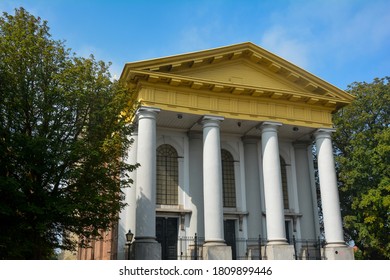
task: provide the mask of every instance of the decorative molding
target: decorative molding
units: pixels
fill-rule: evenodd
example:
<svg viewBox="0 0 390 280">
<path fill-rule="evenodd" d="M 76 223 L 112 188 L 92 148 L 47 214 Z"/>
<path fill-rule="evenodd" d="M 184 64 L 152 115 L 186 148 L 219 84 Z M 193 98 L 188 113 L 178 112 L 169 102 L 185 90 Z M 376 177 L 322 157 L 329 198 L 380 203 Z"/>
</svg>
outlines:
<svg viewBox="0 0 390 280">
<path fill-rule="evenodd" d="M 219 94 L 208 94 L 200 92 L 191 95 L 191 91 L 179 90 L 172 91 L 167 88 L 143 87 L 140 91 L 138 97 L 142 104 L 146 106 L 157 107 L 163 110 L 175 111 L 185 113 L 189 113 L 201 115 L 218 115 L 227 118 L 238 118 L 244 120 L 266 121 L 271 120 L 285 124 L 301 126 L 321 128 L 332 127 L 331 109 L 323 107 L 298 103 L 289 102 L 284 100 L 274 99 L 272 101 L 262 98 L 243 97 L 242 95 L 233 95 L 227 96 Z"/>
<path fill-rule="evenodd" d="M 256 97 L 268 97 L 272 99 L 282 99 L 287 101 L 305 104 L 314 104 L 318 103 L 319 105 L 331 107 L 335 110 L 337 108 L 349 104 L 349 100 L 344 98 L 337 98 L 332 95 L 314 93 L 319 89 L 315 84 L 309 83 L 304 87 L 307 91 L 301 91 L 289 89 L 284 89 L 267 87 L 263 87 L 241 84 L 230 82 L 225 82 L 203 79 L 189 76 L 185 76 L 162 72 L 152 72 L 144 70 L 130 70 L 130 74 L 132 75 L 132 80 L 142 84 L 143 83 L 148 82 L 155 85 L 160 84 L 199 90 L 210 91 L 218 93 L 222 93 L 228 95 L 238 95 Z"/>
<path fill-rule="evenodd" d="M 192 214 L 192 210 L 186 209 L 182 209 L 181 207 L 171 208 L 164 208 L 164 206 L 161 206 L 161 208 L 156 208 L 156 216 L 166 215 L 170 216 L 170 215 L 178 217 L 180 217 L 180 228 L 181 230 L 185 230 L 185 225 L 186 215 L 188 214 Z"/>
<path fill-rule="evenodd" d="M 232 218 L 232 217 L 238 220 L 239 224 L 239 231 L 242 231 L 243 229 L 243 221 L 244 217 L 249 215 L 249 212 L 245 211 L 246 212 L 236 211 L 231 211 L 224 209 L 224 218 Z"/>
</svg>

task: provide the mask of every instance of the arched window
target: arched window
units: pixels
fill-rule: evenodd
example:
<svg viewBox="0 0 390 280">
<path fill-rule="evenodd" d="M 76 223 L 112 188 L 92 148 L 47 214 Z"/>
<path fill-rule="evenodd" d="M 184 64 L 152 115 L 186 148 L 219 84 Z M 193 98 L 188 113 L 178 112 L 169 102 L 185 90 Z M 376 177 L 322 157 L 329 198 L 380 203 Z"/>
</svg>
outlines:
<svg viewBox="0 0 390 280">
<path fill-rule="evenodd" d="M 289 203 L 288 190 L 287 177 L 286 164 L 285 160 L 281 157 L 280 158 L 280 163 L 281 173 L 282 183 L 283 199 L 284 209 L 289 209 Z"/>
<path fill-rule="evenodd" d="M 226 207 L 236 207 L 236 195 L 235 182 L 234 165 L 234 161 L 233 157 L 229 151 L 222 149 L 221 152 L 222 167 L 223 189 L 223 206 Z"/>
<path fill-rule="evenodd" d="M 156 204 L 171 205 L 178 205 L 178 155 L 176 150 L 172 146 L 167 144 L 162 144 L 157 149 L 157 171 Z"/>
</svg>

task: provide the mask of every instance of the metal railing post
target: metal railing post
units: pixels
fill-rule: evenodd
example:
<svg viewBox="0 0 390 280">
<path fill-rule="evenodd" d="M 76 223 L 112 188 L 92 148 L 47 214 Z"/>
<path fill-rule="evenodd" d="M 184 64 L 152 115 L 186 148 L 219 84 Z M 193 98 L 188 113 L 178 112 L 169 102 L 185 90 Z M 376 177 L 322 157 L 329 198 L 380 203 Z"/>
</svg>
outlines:
<svg viewBox="0 0 390 280">
<path fill-rule="evenodd" d="M 197 235 L 195 232 L 194 243 L 194 249 L 195 253 L 194 256 L 194 260 L 198 260 L 198 244 Z"/>
<path fill-rule="evenodd" d="M 296 246 L 296 242 L 295 235 L 293 235 L 293 244 L 294 252 L 295 260 L 298 260 L 297 250 Z"/>
<path fill-rule="evenodd" d="M 262 254 L 261 247 L 262 249 L 261 240 L 261 235 L 259 235 L 259 260 L 262 260 Z"/>
<path fill-rule="evenodd" d="M 318 248 L 318 252 L 316 253 L 318 253 L 318 257 L 316 258 L 317 260 L 319 256 L 320 261 L 322 259 L 321 254 L 321 241 L 319 236 L 318 235 L 318 240 L 317 244 Z"/>
<path fill-rule="evenodd" d="M 306 240 L 306 260 L 309 260 L 310 259 L 309 244 L 308 240 Z"/>
</svg>

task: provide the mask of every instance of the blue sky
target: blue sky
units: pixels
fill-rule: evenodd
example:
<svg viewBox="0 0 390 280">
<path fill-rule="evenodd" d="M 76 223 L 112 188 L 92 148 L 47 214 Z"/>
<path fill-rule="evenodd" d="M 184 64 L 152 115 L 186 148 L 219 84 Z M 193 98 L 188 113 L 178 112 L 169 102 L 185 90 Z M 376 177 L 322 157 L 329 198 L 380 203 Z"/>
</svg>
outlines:
<svg viewBox="0 0 390 280">
<path fill-rule="evenodd" d="M 147 1 L 135 0 L 94 0 L 0 0 L 0 11 L 11 13 L 18 7 L 23 7 L 31 13 L 48 21 L 54 39 L 65 40 L 65 44 L 80 56 L 87 56 L 92 53 L 97 59 L 112 62 L 111 73 L 119 77 L 125 63 L 135 61 L 190 52 L 250 41 L 284 58 L 342 89 L 347 89 L 347 85 L 355 81 L 371 82 L 375 77 L 390 76 L 390 1 L 386 0 L 240 0 L 151 0 Z"/>
</svg>

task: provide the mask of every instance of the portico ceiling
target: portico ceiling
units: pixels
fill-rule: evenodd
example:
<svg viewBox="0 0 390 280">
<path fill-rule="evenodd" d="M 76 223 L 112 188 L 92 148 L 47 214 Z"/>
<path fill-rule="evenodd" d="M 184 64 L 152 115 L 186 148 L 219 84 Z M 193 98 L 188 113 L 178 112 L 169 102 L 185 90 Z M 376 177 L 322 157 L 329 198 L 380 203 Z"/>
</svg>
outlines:
<svg viewBox="0 0 390 280">
<path fill-rule="evenodd" d="M 202 123 L 201 125 L 202 116 L 194 114 L 180 113 L 162 110 L 157 117 L 157 127 L 160 129 L 165 129 L 176 130 L 180 132 L 196 132 L 202 133 Z M 254 137 L 261 138 L 261 129 L 259 128 L 262 123 L 261 121 L 230 119 L 226 118 L 220 123 L 221 134 L 239 137 Z M 301 126 L 283 125 L 279 128 L 279 140 L 300 141 L 311 141 L 311 136 L 315 129 Z"/>
</svg>

